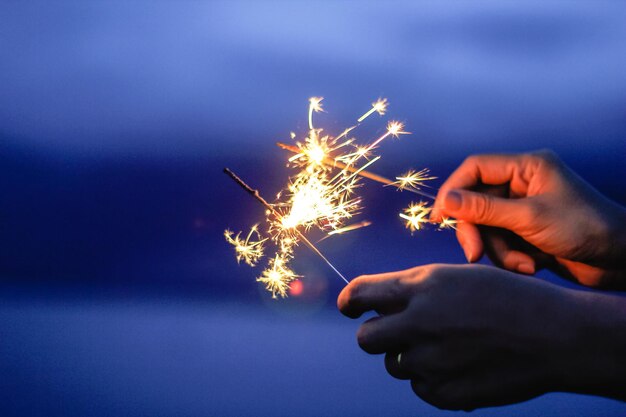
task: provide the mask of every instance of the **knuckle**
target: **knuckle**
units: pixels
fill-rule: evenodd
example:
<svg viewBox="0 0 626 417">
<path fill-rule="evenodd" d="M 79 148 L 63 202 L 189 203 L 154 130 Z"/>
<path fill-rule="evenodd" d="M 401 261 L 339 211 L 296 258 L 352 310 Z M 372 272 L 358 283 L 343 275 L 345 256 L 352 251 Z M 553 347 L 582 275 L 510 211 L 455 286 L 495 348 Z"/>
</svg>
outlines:
<svg viewBox="0 0 626 417">
<path fill-rule="evenodd" d="M 532 156 L 539 160 L 539 162 L 545 165 L 550 166 L 556 166 L 561 163 L 560 159 L 556 153 L 550 149 L 545 148 L 532 153 L 531 154 Z"/>
<path fill-rule="evenodd" d="M 480 157 L 479 155 L 471 155 L 466 157 L 460 166 L 460 167 L 469 168 L 479 165 L 478 164 Z"/>
<path fill-rule="evenodd" d="M 474 155 L 470 155 L 466 157 L 463 163 L 466 164 L 472 164 L 476 163 L 480 156 L 475 154 Z"/>
<path fill-rule="evenodd" d="M 436 281 L 440 277 L 442 276 L 445 266 L 441 264 L 431 264 L 426 266 L 422 270 L 421 279 L 424 283 L 429 284 L 434 280 Z"/>
<path fill-rule="evenodd" d="M 471 405 L 466 397 L 463 390 L 459 389 L 457 385 L 452 383 L 448 383 L 443 385 L 439 386 L 437 394 L 446 409 L 453 410 L 470 410 L 472 409 Z"/>
<path fill-rule="evenodd" d="M 360 348 L 366 352 L 372 353 L 372 341 L 373 333 L 369 326 L 367 322 L 362 325 L 358 329 L 356 334 L 357 342 Z"/>
<path fill-rule="evenodd" d="M 536 219 L 545 214 L 546 207 L 543 204 L 536 200 L 529 199 L 526 205 L 525 209 L 526 213 L 525 216 L 530 219 Z"/>
<path fill-rule="evenodd" d="M 427 387 L 425 382 L 420 380 L 412 379 L 411 382 L 411 387 L 414 393 L 419 397 L 423 399 L 424 399 L 424 397 L 427 393 Z"/>
<path fill-rule="evenodd" d="M 394 297 L 398 298 L 402 297 L 402 295 L 407 293 L 411 289 L 412 275 L 405 275 L 393 280 L 392 283 L 391 290 Z"/>
<path fill-rule="evenodd" d="M 412 380 L 411 385 L 414 393 L 423 400 L 435 407 L 443 410 L 450 409 L 457 409 L 450 406 L 452 405 L 441 393 L 441 385 L 426 381 L 420 381 Z"/>
<path fill-rule="evenodd" d="M 400 368 L 398 364 L 397 357 L 397 353 L 386 353 L 384 362 L 386 371 L 393 377 L 399 379 L 408 379 L 409 374 L 408 376 L 407 372 Z"/>
</svg>

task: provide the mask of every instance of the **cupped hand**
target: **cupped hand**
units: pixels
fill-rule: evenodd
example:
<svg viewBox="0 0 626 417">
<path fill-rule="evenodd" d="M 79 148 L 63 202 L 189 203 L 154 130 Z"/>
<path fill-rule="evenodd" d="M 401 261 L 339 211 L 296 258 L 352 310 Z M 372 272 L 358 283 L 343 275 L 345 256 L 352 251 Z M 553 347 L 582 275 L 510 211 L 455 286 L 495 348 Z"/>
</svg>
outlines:
<svg viewBox="0 0 626 417">
<path fill-rule="evenodd" d="M 343 314 L 355 318 L 372 309 L 383 315 L 366 321 L 358 330 L 358 343 L 366 352 L 374 354 L 386 353 L 385 364 L 388 371 L 394 377 L 411 380 L 412 389 L 420 398 L 442 409 L 469 409 L 519 402 L 553 390 L 563 389 L 561 378 L 584 356 L 579 350 L 585 348 L 574 342 L 579 333 L 581 309 L 575 306 L 576 292 L 496 268 L 479 265 L 429 265 L 402 271 L 356 278 L 343 290 L 338 299 L 338 306 Z"/>
<path fill-rule="evenodd" d="M 528 275 L 543 267 L 550 267 L 560 274 L 589 286 L 626 287 L 626 210 L 603 196 L 562 163 L 551 151 L 514 155 L 481 155 L 468 157 L 442 186 L 438 194 L 431 219 L 437 221 L 444 215 L 459 219 L 457 237 L 470 263 L 478 260 L 485 251 L 497 266 Z"/>
</svg>

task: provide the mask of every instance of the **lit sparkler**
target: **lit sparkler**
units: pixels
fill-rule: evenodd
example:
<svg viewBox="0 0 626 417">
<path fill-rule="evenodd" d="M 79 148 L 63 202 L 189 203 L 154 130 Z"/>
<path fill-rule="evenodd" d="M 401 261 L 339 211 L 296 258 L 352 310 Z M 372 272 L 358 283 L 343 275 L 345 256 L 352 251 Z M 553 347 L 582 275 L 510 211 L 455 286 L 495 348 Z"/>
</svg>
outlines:
<svg viewBox="0 0 626 417">
<path fill-rule="evenodd" d="M 380 158 L 371 154 L 385 139 L 407 134 L 402 123 L 395 121 L 388 122 L 384 133 L 366 146 L 355 145 L 355 138 L 350 137 L 351 132 L 373 113 L 384 115 L 388 107 L 387 99 L 380 99 L 373 103 L 370 110 L 357 119 L 357 124 L 344 130 L 341 134 L 335 137 L 325 134 L 323 129 L 314 127 L 313 114 L 322 111 L 322 97 L 312 97 L 309 101 L 308 119 L 309 125 L 308 136 L 302 141 L 297 141 L 295 146 L 278 143 L 280 147 L 294 153 L 288 160 L 289 165 L 299 170 L 290 180 L 287 188 L 278 195 L 275 203 L 270 203 L 229 169 L 223 170 L 236 182 L 266 207 L 267 237 L 263 238 L 255 226 L 245 239 L 227 230 L 225 234 L 226 240 L 234 246 L 238 261 L 243 260 L 254 267 L 263 255 L 264 244 L 269 238 L 277 248 L 276 253 L 269 260 L 268 266 L 257 280 L 265 285 L 274 298 L 286 296 L 289 286 L 298 276 L 288 265 L 294 255 L 294 248 L 301 242 L 322 259 L 347 283 L 346 279 L 304 234 L 313 228 L 323 231 L 327 237 L 368 226 L 372 223 L 367 221 L 345 225 L 347 221 L 361 210 L 361 200 L 355 190 L 361 185 L 360 178 L 366 178 L 433 199 L 434 196 L 421 190 L 425 182 L 435 178 L 428 175 L 428 170 L 410 171 L 393 181 L 366 170 Z M 419 230 L 428 222 L 427 215 L 431 210 L 426 203 L 413 204 L 401 214 L 411 231 Z M 440 224 L 440 228 L 454 228 L 454 220 L 446 219 Z M 291 136 L 294 140 L 296 136 L 292 131 Z"/>
<path fill-rule="evenodd" d="M 272 239 L 277 241 L 280 248 L 279 252 L 270 263 L 270 267 L 257 280 L 266 284 L 266 288 L 271 291 L 274 297 L 277 293 L 284 297 L 289 286 L 288 284 L 297 277 L 287 266 L 288 261 L 293 257 L 293 248 L 297 243 L 300 240 L 330 266 L 344 282 L 349 282 L 311 242 L 295 227 L 291 229 L 284 226 L 284 218 L 277 210 L 260 195 L 259 191 L 252 188 L 228 168 L 224 168 L 224 172 L 228 175 L 238 184 L 258 201 L 265 206 L 272 218 L 267 217 L 272 226 L 277 227 L 279 231 L 272 236 Z M 284 291 L 280 291 L 281 286 L 275 282 L 280 277 L 286 286 Z"/>
</svg>

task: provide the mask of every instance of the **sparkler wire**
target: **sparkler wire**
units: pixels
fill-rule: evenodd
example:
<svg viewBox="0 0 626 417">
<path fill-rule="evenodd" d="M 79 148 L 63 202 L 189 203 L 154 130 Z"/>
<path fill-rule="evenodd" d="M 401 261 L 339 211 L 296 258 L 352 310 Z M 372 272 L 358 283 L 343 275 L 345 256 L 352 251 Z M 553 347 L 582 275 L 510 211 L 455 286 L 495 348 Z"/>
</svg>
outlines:
<svg viewBox="0 0 626 417">
<path fill-rule="evenodd" d="M 239 185 L 250 194 L 275 216 L 279 219 L 284 218 L 276 209 L 261 196 L 259 191 L 251 187 L 232 171 L 228 168 L 224 168 L 224 172 Z M 305 245 L 322 259 L 345 283 L 349 285 L 349 282 L 327 258 L 296 228 L 293 228 L 294 231 Z"/>
<path fill-rule="evenodd" d="M 353 173 L 357 172 L 359 168 L 336 160 L 330 157 L 324 157 L 321 162 L 325 165 L 338 168 L 342 170 L 346 170 Z M 387 186 L 392 186 L 397 187 L 395 183 L 391 180 L 377 174 L 364 170 L 360 170 L 357 174 L 363 177 L 383 184 Z M 296 154 L 300 153 L 301 151 L 298 147 L 278 142 L 275 144 L 280 148 Z M 417 194 L 430 199 L 435 200 L 437 196 L 420 190 L 409 188 L 405 188 L 404 190 Z"/>
</svg>

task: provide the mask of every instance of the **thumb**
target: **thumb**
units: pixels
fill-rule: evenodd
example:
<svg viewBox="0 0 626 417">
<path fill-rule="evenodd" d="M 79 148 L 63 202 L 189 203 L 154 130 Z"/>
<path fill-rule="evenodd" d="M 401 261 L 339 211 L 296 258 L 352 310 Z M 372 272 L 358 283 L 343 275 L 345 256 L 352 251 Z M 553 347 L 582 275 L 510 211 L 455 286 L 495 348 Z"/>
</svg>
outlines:
<svg viewBox="0 0 626 417">
<path fill-rule="evenodd" d="M 510 199 L 495 197 L 487 194 L 463 190 L 457 190 L 455 189 L 450 191 L 445 195 L 441 211 L 448 216 L 470 223 L 503 228 L 515 231 L 533 219 L 530 205 L 527 199 L 523 198 L 519 199 Z"/>
</svg>

